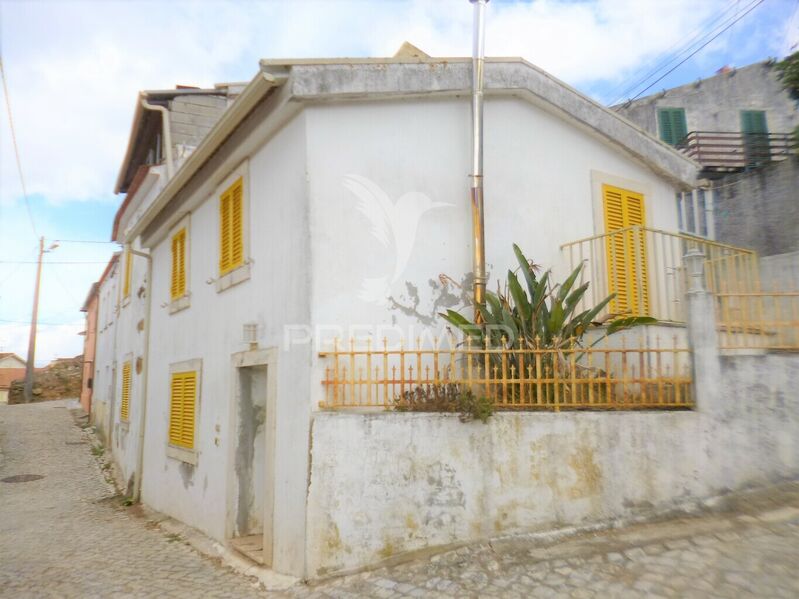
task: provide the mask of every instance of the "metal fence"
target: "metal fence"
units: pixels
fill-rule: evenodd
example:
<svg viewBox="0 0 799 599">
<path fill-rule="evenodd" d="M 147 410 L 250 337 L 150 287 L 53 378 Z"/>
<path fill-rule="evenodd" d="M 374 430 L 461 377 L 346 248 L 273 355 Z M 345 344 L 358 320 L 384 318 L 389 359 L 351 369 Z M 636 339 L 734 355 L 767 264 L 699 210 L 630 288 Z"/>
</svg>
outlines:
<svg viewBox="0 0 799 599">
<path fill-rule="evenodd" d="M 370 339 L 361 345 L 351 341 L 343 346 L 337 339 L 331 350 L 319 353 L 326 361 L 324 381 L 325 397 L 319 407 L 331 409 L 380 407 L 388 409 L 430 411 L 456 411 L 458 400 L 467 392 L 488 399 L 495 409 L 547 410 L 553 411 L 583 409 L 609 410 L 690 408 L 693 404 L 689 351 L 674 338 L 666 345 L 656 338 L 650 343 L 641 333 L 635 342 L 622 332 L 615 336 L 602 338 L 591 348 L 571 342 L 559 348 L 542 347 L 537 342 L 528 347 L 476 346 L 468 338 L 464 344 L 456 345 L 450 338 L 443 348 L 437 339 L 428 348 L 418 342 L 413 348 L 393 347 L 383 340 L 381 349 L 373 348 Z"/>
<path fill-rule="evenodd" d="M 713 293 L 759 291 L 758 255 L 753 251 L 682 233 L 676 233 L 640 226 L 633 226 L 563 244 L 561 250 L 570 269 L 574 269 L 581 262 L 585 263 L 581 278 L 591 284 L 577 311 L 596 305 L 613 292 L 617 296 L 608 306 L 606 313 L 648 315 L 662 321 L 685 322 L 684 295 L 687 288 L 687 269 L 683 258 L 691 250 L 698 250 L 705 255 L 705 286 Z"/>
<path fill-rule="evenodd" d="M 750 293 L 720 293 L 716 294 L 717 320 L 719 327 L 719 345 L 723 349 L 799 350 L 799 292 L 752 292 Z"/>
</svg>

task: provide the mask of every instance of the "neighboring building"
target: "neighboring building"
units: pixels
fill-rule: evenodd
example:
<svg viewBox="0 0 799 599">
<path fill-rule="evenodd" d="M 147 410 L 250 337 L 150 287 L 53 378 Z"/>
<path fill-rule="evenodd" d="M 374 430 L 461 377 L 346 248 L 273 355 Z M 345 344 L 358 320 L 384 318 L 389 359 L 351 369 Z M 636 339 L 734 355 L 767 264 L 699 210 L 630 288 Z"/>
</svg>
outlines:
<svg viewBox="0 0 799 599">
<path fill-rule="evenodd" d="M 7 353 L 0 353 L 0 403 L 8 403 L 8 395 L 11 384 L 14 380 L 20 380 L 25 378 L 26 362 L 21 358 L 15 354 L 6 352 Z"/>
<path fill-rule="evenodd" d="M 797 159 L 791 149 L 793 132 L 799 125 L 799 110 L 779 80 L 774 61 L 766 61 L 738 69 L 724 68 L 712 77 L 673 88 L 612 108 L 665 143 L 676 147 L 701 164 L 700 184 L 696 190 L 677 196 L 682 231 L 756 249 L 763 256 L 799 250 L 799 208 Z"/>
<path fill-rule="evenodd" d="M 118 295 L 120 272 L 119 259 L 120 253 L 116 252 L 111 258 L 101 278 L 97 283 L 97 313 L 95 353 L 92 375 L 93 382 L 92 387 L 91 421 L 106 444 L 111 448 L 112 444 L 111 432 L 113 425 L 112 415 L 114 406 L 116 374 L 115 352 L 116 322 L 119 300 Z"/>
<path fill-rule="evenodd" d="M 313 59 L 262 61 L 258 73 L 169 177 L 159 115 L 138 109 L 117 189 L 128 192 L 115 219 L 114 238 L 127 247 L 100 287 L 95 400 L 106 411 L 113 455 L 127 481 L 142 475 L 141 499 L 152 508 L 194 526 L 220 542 L 236 546 L 275 571 L 306 577 L 365 564 L 383 553 L 369 547 L 368 558 L 347 556 L 336 525 L 323 507 L 324 486 L 309 479 L 332 441 L 315 435 L 327 365 L 315 340 L 320 330 L 345 336 L 379 328 L 394 336 L 443 328 L 436 312 L 462 304 L 457 290 L 439 283 L 442 272 L 458 280 L 467 292 L 471 285 L 471 210 L 469 202 L 471 58 L 432 58 L 405 46 L 396 57 L 372 59 Z M 697 164 L 523 59 L 487 59 L 485 101 L 486 249 L 493 276 L 517 265 L 511 246 L 516 241 L 537 263 L 553 267 L 559 277 L 570 269 L 569 252 L 591 262 L 586 271 L 598 293 L 617 291 L 616 311 L 665 313 L 678 301 L 666 285 L 682 267 L 679 253 L 664 257 L 649 238 L 628 238 L 619 254 L 612 240 L 620 229 L 638 225 L 672 232 L 679 227 L 674 195 L 695 188 Z M 174 110 L 180 90 L 153 95 Z M 645 266 L 643 284 L 635 285 L 635 255 Z M 424 522 L 414 543 L 432 543 Z"/>
</svg>

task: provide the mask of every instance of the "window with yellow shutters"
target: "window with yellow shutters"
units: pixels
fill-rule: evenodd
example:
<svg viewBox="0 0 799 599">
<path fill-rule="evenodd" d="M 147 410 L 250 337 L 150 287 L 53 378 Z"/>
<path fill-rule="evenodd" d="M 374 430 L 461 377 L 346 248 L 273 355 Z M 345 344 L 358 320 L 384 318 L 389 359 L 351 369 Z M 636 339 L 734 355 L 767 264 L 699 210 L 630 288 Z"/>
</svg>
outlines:
<svg viewBox="0 0 799 599">
<path fill-rule="evenodd" d="M 175 300 L 183 297 L 186 293 L 186 229 L 184 227 L 172 237 L 171 247 L 172 255 L 171 284 L 170 289 L 171 300 Z"/>
<path fill-rule="evenodd" d="M 170 393 L 169 444 L 186 449 L 193 450 L 195 442 L 195 428 L 197 397 L 197 371 L 188 371 L 186 372 L 175 372 L 171 374 Z"/>
<path fill-rule="evenodd" d="M 616 295 L 610 305 L 612 312 L 636 315 L 646 315 L 650 312 L 647 263 L 646 233 L 644 228 L 646 224 L 644 196 L 638 193 L 604 184 L 602 188 L 606 231 L 608 235 L 606 245 L 608 278 L 610 292 Z"/>
<path fill-rule="evenodd" d="M 122 386 L 120 412 L 120 417 L 123 422 L 128 422 L 130 414 L 130 403 L 131 381 L 132 374 L 130 361 L 123 362 L 122 375 Z"/>
<path fill-rule="evenodd" d="M 244 264 L 244 219 L 243 178 L 239 177 L 220 197 L 219 210 L 220 237 L 219 260 L 219 268 L 221 276 Z"/>
</svg>

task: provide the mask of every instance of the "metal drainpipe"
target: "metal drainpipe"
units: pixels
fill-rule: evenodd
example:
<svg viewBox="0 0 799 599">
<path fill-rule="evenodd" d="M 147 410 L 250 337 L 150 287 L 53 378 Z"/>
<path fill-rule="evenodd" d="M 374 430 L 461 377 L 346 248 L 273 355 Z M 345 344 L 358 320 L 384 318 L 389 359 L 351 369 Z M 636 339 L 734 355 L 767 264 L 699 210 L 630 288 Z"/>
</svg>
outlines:
<svg viewBox="0 0 799 599">
<path fill-rule="evenodd" d="M 139 423 L 139 429 L 136 466 L 134 474 L 134 484 L 132 498 L 134 502 L 140 501 L 141 490 L 144 446 L 147 402 L 149 363 L 151 307 L 152 303 L 152 259 L 151 255 L 137 250 L 129 249 L 133 255 L 142 257 L 147 260 L 147 272 L 145 296 L 146 298 L 145 315 L 142 390 Z"/>
<path fill-rule="evenodd" d="M 148 110 L 159 111 L 162 115 L 163 143 L 165 150 L 166 163 L 168 179 L 172 178 L 174 173 L 172 147 L 171 138 L 169 110 L 165 107 L 148 103 L 145 97 L 141 97 L 141 103 L 142 107 Z"/>
<path fill-rule="evenodd" d="M 484 17 L 487 0 L 469 0 L 474 6 L 472 81 L 472 120 L 473 160 L 471 192 L 470 196 L 472 213 L 473 237 L 473 266 L 474 278 L 473 289 L 475 306 L 484 304 L 487 278 L 485 264 L 484 204 L 483 189 L 483 85 L 484 63 Z M 481 322 L 480 313 L 475 308 L 475 321 Z"/>
</svg>

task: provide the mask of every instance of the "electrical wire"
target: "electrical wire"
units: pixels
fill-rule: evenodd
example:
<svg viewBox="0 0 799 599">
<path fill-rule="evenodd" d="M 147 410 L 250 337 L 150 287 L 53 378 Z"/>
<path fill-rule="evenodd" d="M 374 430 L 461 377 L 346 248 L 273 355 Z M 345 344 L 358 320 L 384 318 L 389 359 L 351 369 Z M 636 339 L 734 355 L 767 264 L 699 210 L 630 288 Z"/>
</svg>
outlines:
<svg viewBox="0 0 799 599">
<path fill-rule="evenodd" d="M 11 138 L 14 151 L 23 195 L 31 227 L 36 238 L 40 238 L 36 228 L 26 187 L 21 162 L 20 155 L 17 142 L 6 78 L 5 70 L 2 58 L 0 55 L 0 76 L 2 79 L 2 83 L 7 110 L 10 129 Z"/>
<path fill-rule="evenodd" d="M 109 261 L 42 261 L 42 265 L 88 265 L 107 264 Z M 38 264 L 38 261 L 34 260 L 28 261 L 10 261 L 0 260 L 0 264 Z"/>
<path fill-rule="evenodd" d="M 763 3 L 766 0 L 757 0 L 756 2 L 741 14 L 735 20 L 702 44 L 702 45 L 692 52 L 685 58 L 676 65 L 654 81 L 648 86 L 642 90 L 634 97 L 629 100 L 634 101 L 643 95 L 647 91 L 687 61 L 701 50 L 708 45 L 736 23 Z"/>
<path fill-rule="evenodd" d="M 677 50 L 675 57 L 680 54 L 719 25 L 714 25 L 710 26 L 710 23 L 717 23 L 724 18 L 733 8 L 733 4 L 728 4 L 724 9 L 708 19 L 701 25 L 697 27 L 687 36 L 670 46 L 664 53 L 670 56 L 674 50 Z M 614 105 L 627 96 L 631 92 L 671 62 L 675 58 L 673 57 L 665 59 L 659 63 L 643 77 L 634 84 L 630 86 L 613 102 L 609 105 Z M 613 88 L 607 95 L 613 98 L 626 83 L 622 82 Z M 644 70 L 640 68 L 639 73 Z"/>
</svg>

